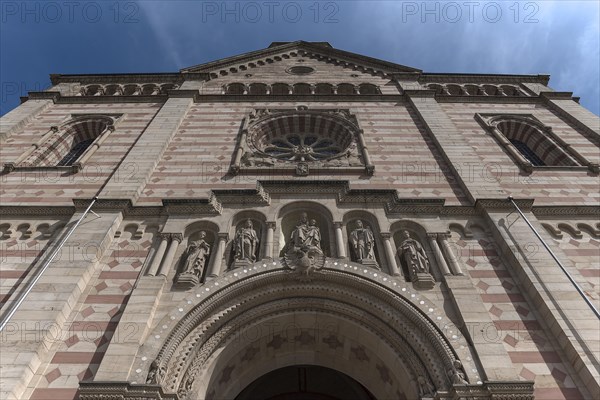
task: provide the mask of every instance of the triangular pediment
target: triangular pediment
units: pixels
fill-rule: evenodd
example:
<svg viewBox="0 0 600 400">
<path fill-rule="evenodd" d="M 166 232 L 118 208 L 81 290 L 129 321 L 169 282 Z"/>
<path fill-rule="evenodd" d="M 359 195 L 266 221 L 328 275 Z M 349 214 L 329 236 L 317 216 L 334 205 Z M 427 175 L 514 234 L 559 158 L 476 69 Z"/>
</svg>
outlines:
<svg viewBox="0 0 600 400">
<path fill-rule="evenodd" d="M 418 73 L 422 70 L 333 48 L 328 42 L 313 42 L 297 41 L 295 42 L 274 42 L 267 48 L 238 55 L 182 69 L 181 73 L 208 73 L 212 79 L 242 72 L 242 76 L 248 70 L 267 65 L 273 65 L 278 63 L 295 59 L 299 57 L 318 61 L 322 63 L 362 72 L 373 75 L 385 76 L 395 73 Z"/>
</svg>

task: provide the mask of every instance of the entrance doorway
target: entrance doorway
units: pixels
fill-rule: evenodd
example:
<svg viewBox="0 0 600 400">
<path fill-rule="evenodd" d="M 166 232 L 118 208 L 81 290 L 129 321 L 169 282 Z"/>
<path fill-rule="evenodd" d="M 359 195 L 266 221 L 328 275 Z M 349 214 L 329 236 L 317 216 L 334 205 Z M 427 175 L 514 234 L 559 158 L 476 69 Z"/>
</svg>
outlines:
<svg viewBox="0 0 600 400">
<path fill-rule="evenodd" d="M 250 384 L 237 396 L 235 400 L 375 400 L 374 396 L 370 393 L 359 383 L 347 375 L 332 369 L 318 366 L 302 365 L 282 368 L 267 373 Z"/>
</svg>

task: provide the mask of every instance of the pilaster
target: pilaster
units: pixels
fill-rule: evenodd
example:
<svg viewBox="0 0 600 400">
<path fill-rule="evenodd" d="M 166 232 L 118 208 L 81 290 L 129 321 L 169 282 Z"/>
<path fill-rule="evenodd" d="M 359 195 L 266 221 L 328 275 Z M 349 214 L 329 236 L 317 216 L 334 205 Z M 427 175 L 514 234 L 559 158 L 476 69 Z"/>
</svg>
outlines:
<svg viewBox="0 0 600 400">
<path fill-rule="evenodd" d="M 105 199 L 130 199 L 134 204 L 150 178 L 153 171 L 161 160 L 163 155 L 193 102 L 192 98 L 187 97 L 175 98 L 171 97 L 165 103 L 145 130 L 139 140 L 125 158 L 102 192 L 99 197 Z"/>
<path fill-rule="evenodd" d="M 598 370 L 600 349 L 600 338 L 598 334 L 598 319 L 591 309 L 537 238 L 523 219 L 511 209 L 505 210 L 483 208 L 483 212 L 504 260 L 512 266 L 512 270 L 520 283 L 522 292 L 527 295 L 540 316 L 539 321 L 545 324 L 562 349 L 566 363 L 570 364 L 581 381 L 574 384 L 587 388 L 592 398 L 600 398 L 600 371 Z M 568 257 L 549 237 L 533 213 L 523 210 L 526 216 L 572 276 L 585 289 L 589 286 Z"/>
<path fill-rule="evenodd" d="M 0 341 L 2 348 L 0 352 L 0 399 L 22 399 L 25 389 L 41 363 L 48 361 L 49 351 L 56 340 L 57 332 L 68 330 L 68 317 L 81 299 L 83 293 L 100 264 L 103 254 L 109 249 L 115 233 L 122 220 L 121 212 L 101 212 L 97 218 L 90 213 L 63 246 L 60 252 L 26 298 L 1 334 Z M 51 247 L 32 272 L 34 274 L 53 250 Z M 68 229 L 79 219 L 81 214 L 77 212 L 64 229 Z"/>
</svg>

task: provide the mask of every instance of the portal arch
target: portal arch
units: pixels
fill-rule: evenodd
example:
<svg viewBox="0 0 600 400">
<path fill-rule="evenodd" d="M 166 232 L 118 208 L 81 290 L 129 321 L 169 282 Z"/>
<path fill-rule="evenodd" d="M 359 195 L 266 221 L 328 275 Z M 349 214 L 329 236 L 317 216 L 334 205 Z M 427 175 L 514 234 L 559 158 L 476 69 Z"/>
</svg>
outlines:
<svg viewBox="0 0 600 400">
<path fill-rule="evenodd" d="M 159 323 L 156 331 L 142 347 L 140 356 L 154 361 L 148 374 L 149 382 L 160 384 L 165 391 L 178 393 L 180 398 L 234 398 L 246 386 L 273 367 L 296 365 L 300 363 L 333 368 L 347 374 L 362 384 L 378 398 L 396 397 L 396 392 L 400 387 L 408 398 L 424 395 L 423 390 L 446 392 L 452 385 L 452 377 L 470 375 L 463 371 L 456 352 L 442 329 L 453 326 L 444 316 L 438 314 L 436 323 L 426 315 L 435 315 L 435 306 L 419 293 L 411 294 L 408 286 L 400 288 L 400 280 L 364 269 L 362 265 L 328 258 L 324 269 L 313 273 L 307 281 L 275 261 L 270 265 L 258 263 L 247 270 L 227 273 L 212 284 L 197 287 L 178 310 L 186 315 L 174 324 L 176 311 Z M 469 346 L 453 327 L 451 338 L 464 349 Z M 267 345 L 278 335 L 283 341 L 277 350 Z M 368 360 L 368 365 L 358 366 L 356 359 Z M 227 376 L 238 367 L 236 373 L 229 384 Z M 249 351 L 255 353 L 255 361 L 249 360 Z M 360 371 L 369 371 L 370 376 L 360 376 Z M 303 341 L 314 344 L 303 349 Z M 474 368 L 469 358 L 467 371 Z M 169 325 L 169 333 L 163 331 Z"/>
</svg>

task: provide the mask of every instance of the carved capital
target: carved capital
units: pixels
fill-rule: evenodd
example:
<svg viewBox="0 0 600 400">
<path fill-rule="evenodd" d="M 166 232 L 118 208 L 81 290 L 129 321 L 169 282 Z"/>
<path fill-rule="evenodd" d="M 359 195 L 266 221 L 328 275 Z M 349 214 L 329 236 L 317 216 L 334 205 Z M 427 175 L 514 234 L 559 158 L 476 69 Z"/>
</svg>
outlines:
<svg viewBox="0 0 600 400">
<path fill-rule="evenodd" d="M 179 233 L 172 233 L 171 236 L 172 240 L 177 242 L 180 243 L 183 241 L 183 234 Z"/>
<path fill-rule="evenodd" d="M 229 234 L 225 232 L 220 232 L 222 233 L 218 233 L 218 235 L 217 235 L 220 241 L 227 241 L 229 238 Z"/>
<path fill-rule="evenodd" d="M 343 222 L 333 222 L 335 228 L 338 229 L 342 229 L 343 227 Z"/>
<path fill-rule="evenodd" d="M 389 232 L 380 232 L 380 235 L 383 240 L 390 240 L 391 238 L 391 233 Z"/>
<path fill-rule="evenodd" d="M 268 221 L 267 223 L 266 221 L 267 228 L 270 229 L 275 229 L 276 227 L 276 222 L 272 221 Z"/>
<path fill-rule="evenodd" d="M 166 240 L 168 241 L 170 239 L 171 235 L 170 233 L 160 233 L 158 234 L 161 239 L 162 240 Z"/>
<path fill-rule="evenodd" d="M 426 236 L 431 240 L 435 240 L 437 239 L 439 234 L 437 233 L 426 233 Z"/>
</svg>

